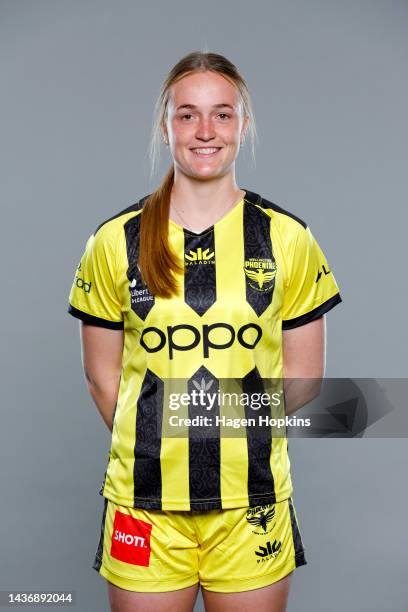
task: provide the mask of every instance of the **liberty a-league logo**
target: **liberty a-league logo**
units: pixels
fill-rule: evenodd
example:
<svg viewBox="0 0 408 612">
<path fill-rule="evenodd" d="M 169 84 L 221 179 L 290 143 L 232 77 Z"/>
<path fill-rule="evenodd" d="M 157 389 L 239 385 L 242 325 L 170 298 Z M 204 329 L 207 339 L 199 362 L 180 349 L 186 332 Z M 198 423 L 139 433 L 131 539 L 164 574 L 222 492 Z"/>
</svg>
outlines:
<svg viewBox="0 0 408 612">
<path fill-rule="evenodd" d="M 249 525 L 252 526 L 252 533 L 259 535 L 265 535 L 270 533 L 273 529 L 276 523 L 271 524 L 275 516 L 275 506 L 272 504 L 268 504 L 249 508 L 248 509 L 246 515 L 246 519 Z"/>
<path fill-rule="evenodd" d="M 253 289 L 260 292 L 266 292 L 270 290 L 274 287 L 276 272 L 276 263 L 272 259 L 266 258 L 257 258 L 253 257 L 245 260 L 244 270 L 245 274 L 248 279 L 249 286 Z"/>
<path fill-rule="evenodd" d="M 137 281 L 134 277 L 129 285 L 129 289 L 131 298 L 131 304 L 133 305 L 142 302 L 151 302 L 154 298 L 146 286 L 141 286 L 139 283 L 139 288 Z"/>
</svg>

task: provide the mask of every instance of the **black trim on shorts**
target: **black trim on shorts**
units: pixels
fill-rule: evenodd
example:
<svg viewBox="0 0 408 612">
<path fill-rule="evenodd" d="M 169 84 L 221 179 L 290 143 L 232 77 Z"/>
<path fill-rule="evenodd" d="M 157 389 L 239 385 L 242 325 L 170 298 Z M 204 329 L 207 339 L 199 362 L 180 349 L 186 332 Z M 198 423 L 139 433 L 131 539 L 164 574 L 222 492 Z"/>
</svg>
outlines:
<svg viewBox="0 0 408 612">
<path fill-rule="evenodd" d="M 292 500 L 289 496 L 288 501 L 291 523 L 293 540 L 295 555 L 295 566 L 298 567 L 307 563 L 306 561 L 304 549 L 298 525 L 296 519 Z"/>
<path fill-rule="evenodd" d="M 282 330 L 286 330 L 290 329 L 295 328 L 308 323 L 319 318 L 338 304 L 343 301 L 339 292 L 334 295 L 334 296 L 327 300 L 322 304 L 305 314 L 295 318 L 287 320 L 282 320 Z"/>
<path fill-rule="evenodd" d="M 91 315 L 80 310 L 76 308 L 70 304 L 67 312 L 73 316 L 84 321 L 85 323 L 96 326 L 100 327 L 104 327 L 109 329 L 122 330 L 124 329 L 124 322 L 122 321 L 117 322 L 111 321 Z"/>
<path fill-rule="evenodd" d="M 101 528 L 100 538 L 93 565 L 92 567 L 99 572 L 100 568 L 102 564 L 103 552 L 103 546 L 105 526 L 107 509 L 108 499 L 104 497 L 104 505 L 102 517 Z"/>
<path fill-rule="evenodd" d="M 209 500 L 195 500 L 190 498 L 190 508 L 185 512 L 193 511 L 200 512 L 218 509 L 220 510 L 224 510 L 221 498 L 216 498 Z M 255 494 L 249 495 L 249 502 L 248 507 L 253 507 L 263 505 L 276 503 L 276 495 L 274 491 L 267 494 Z M 133 508 L 140 508 L 148 510 L 162 510 L 162 504 L 161 499 L 154 499 L 152 498 L 148 499 L 141 497 L 134 497 L 134 501 Z"/>
</svg>

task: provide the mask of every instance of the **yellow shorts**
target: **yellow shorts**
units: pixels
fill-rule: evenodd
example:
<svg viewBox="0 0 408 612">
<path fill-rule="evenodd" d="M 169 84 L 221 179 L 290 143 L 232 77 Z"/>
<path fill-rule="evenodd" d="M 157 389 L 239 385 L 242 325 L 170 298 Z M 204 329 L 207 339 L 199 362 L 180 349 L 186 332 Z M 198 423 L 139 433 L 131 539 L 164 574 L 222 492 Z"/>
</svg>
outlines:
<svg viewBox="0 0 408 612">
<path fill-rule="evenodd" d="M 136 509 L 118 505 L 104 498 L 104 504 L 100 539 L 93 566 L 96 571 L 110 582 L 126 590 L 142 592 L 156 592 L 171 591 L 191 586 L 199 582 L 203 588 L 218 592 L 241 592 L 269 585 L 281 579 L 298 567 L 306 564 L 304 550 L 293 502 L 291 498 L 277 503 L 254 507 L 204 511 L 168 511 Z"/>
</svg>

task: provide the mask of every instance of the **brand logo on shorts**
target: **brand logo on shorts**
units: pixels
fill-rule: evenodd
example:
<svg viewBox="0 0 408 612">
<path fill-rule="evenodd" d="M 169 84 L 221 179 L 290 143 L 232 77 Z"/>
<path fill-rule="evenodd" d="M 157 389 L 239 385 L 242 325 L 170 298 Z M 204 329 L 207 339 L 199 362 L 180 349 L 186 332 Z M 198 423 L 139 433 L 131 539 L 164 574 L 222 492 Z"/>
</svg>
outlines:
<svg viewBox="0 0 408 612">
<path fill-rule="evenodd" d="M 247 509 L 246 519 L 249 524 L 255 527 L 252 532 L 259 535 L 264 535 L 270 533 L 274 527 L 276 523 L 274 523 L 268 530 L 268 525 L 273 519 L 275 515 L 275 507 L 272 503 L 267 505 L 259 506 Z"/>
<path fill-rule="evenodd" d="M 116 510 L 113 528 L 111 547 L 110 553 L 112 557 L 124 562 L 136 565 L 145 566 L 149 566 L 150 556 L 150 536 L 152 528 L 152 524 L 146 522 Z"/>
<path fill-rule="evenodd" d="M 260 545 L 256 551 L 254 551 L 256 556 L 261 557 L 257 561 L 257 563 L 263 563 L 278 556 L 282 549 L 282 542 L 275 539 L 273 543 L 268 541 L 264 547 Z"/>
</svg>

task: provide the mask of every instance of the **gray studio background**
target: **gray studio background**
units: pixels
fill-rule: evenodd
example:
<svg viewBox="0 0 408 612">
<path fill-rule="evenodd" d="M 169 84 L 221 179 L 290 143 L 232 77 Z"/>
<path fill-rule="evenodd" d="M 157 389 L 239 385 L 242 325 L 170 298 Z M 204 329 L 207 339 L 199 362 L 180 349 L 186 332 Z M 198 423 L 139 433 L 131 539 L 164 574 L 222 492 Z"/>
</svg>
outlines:
<svg viewBox="0 0 408 612">
<path fill-rule="evenodd" d="M 196 49 L 223 53 L 241 68 L 251 90 L 259 136 L 256 168 L 244 146 L 237 164 L 237 185 L 256 191 L 306 220 L 324 250 L 341 289 L 343 303 L 327 315 L 328 342 L 327 377 L 407 377 L 406 301 L 407 295 L 405 236 L 408 219 L 406 199 L 407 2 L 400 1 L 276 1 L 186 2 L 0 0 L 1 131 L 0 161 L 2 252 L 0 487 L 0 590 L 75 590 L 79 612 L 108 612 L 105 582 L 91 567 L 100 529 L 102 498 L 98 495 L 109 448 L 109 434 L 88 394 L 82 374 L 78 322 L 66 314 L 68 294 L 86 240 L 99 223 L 151 192 L 170 162 L 164 150 L 160 174 L 150 183 L 147 151 L 154 102 L 167 71 L 185 54 Z M 408 610 L 407 560 L 405 464 L 408 458 L 406 439 L 293 440 L 290 445 L 296 505 L 309 564 L 296 572 L 289 604 L 289 612 L 402 612 Z M 195 610 L 203 610 L 200 596 Z"/>
</svg>

